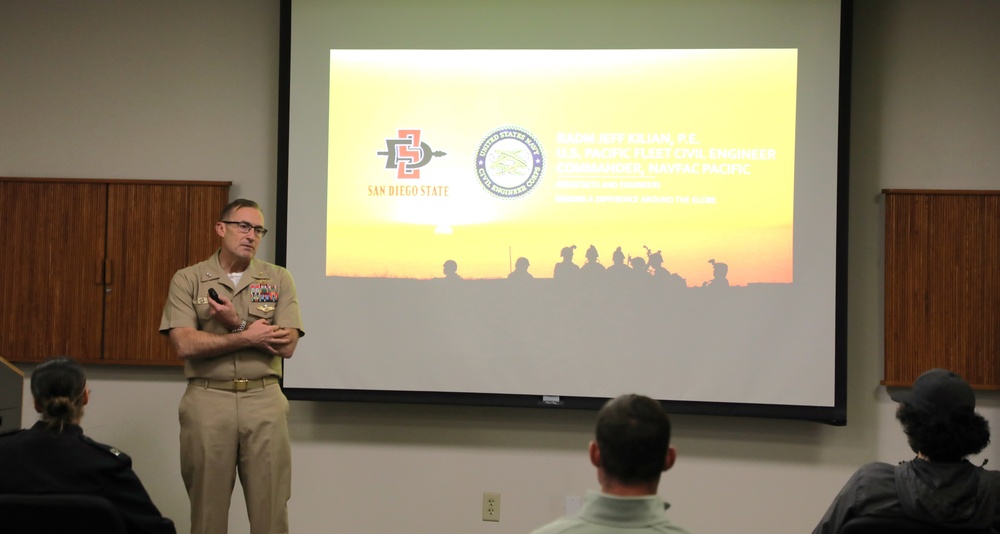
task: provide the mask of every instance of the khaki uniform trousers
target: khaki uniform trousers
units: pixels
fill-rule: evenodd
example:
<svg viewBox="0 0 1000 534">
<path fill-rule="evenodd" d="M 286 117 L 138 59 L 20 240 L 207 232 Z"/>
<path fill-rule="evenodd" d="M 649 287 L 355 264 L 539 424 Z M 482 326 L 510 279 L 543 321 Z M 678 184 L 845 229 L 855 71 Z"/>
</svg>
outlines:
<svg viewBox="0 0 1000 534">
<path fill-rule="evenodd" d="M 239 392 L 207 388 L 203 385 L 189 384 L 181 400 L 179 409 L 181 466 L 182 476 L 190 499 L 192 534 L 227 534 L 229 511 L 236 475 L 239 475 L 244 492 L 252 534 L 285 534 L 289 533 L 287 507 L 290 496 L 291 462 L 290 441 L 287 424 L 288 402 L 277 384 Z"/>
</svg>

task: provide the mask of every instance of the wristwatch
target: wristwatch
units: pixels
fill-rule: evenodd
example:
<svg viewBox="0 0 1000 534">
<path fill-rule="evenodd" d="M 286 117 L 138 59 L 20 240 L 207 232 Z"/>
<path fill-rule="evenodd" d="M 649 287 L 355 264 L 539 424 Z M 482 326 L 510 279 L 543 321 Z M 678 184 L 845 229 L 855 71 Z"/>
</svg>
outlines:
<svg viewBox="0 0 1000 534">
<path fill-rule="evenodd" d="M 231 333 L 237 333 L 241 332 L 245 330 L 247 325 L 247 321 L 245 320 L 241 320 L 241 322 L 239 326 L 231 331 Z"/>
</svg>

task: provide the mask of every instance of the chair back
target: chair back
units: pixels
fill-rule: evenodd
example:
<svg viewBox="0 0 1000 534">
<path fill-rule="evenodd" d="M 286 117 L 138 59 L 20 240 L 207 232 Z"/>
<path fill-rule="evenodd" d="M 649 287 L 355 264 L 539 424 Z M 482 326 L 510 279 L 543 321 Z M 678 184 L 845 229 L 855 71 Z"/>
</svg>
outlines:
<svg viewBox="0 0 1000 534">
<path fill-rule="evenodd" d="M 34 495 L 12 494 L 2 494 L 0 498 L 0 530 L 6 534 L 128 534 L 121 513 L 106 499 L 91 495 L 57 494 Z"/>
<path fill-rule="evenodd" d="M 995 534 L 993 529 L 955 529 L 921 522 L 905 517 L 859 516 L 846 522 L 838 534 Z"/>
</svg>

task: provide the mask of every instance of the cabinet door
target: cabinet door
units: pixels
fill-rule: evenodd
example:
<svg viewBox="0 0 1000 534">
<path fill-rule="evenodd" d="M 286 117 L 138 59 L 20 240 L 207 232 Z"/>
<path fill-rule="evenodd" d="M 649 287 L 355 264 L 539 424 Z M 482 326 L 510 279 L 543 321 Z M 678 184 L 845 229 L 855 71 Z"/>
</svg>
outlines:
<svg viewBox="0 0 1000 534">
<path fill-rule="evenodd" d="M 189 186 L 188 209 L 189 217 L 186 231 L 188 254 L 182 266 L 192 265 L 206 259 L 220 247 L 220 239 L 215 230 L 215 223 L 219 220 L 222 209 L 229 203 L 229 187 L 216 185 Z M 166 291 L 161 298 L 166 299 Z"/>
<path fill-rule="evenodd" d="M 86 361 L 101 355 L 101 325 L 103 318 L 104 288 L 102 278 L 105 238 L 106 188 L 105 184 L 87 183 L 74 184 L 0 180 L 0 229 L 3 245 L 0 249 L 0 294 L 3 298 L 0 314 L 0 355 L 11 361 L 39 361 L 52 356 L 63 355 Z"/>
<path fill-rule="evenodd" d="M 963 190 L 885 190 L 884 276 L 884 385 L 909 387 L 924 370 L 940 367 L 956 372 L 975 388 L 1000 390 L 1000 284 L 1000 192 Z"/>
<path fill-rule="evenodd" d="M 208 257 L 219 244 L 213 228 L 219 212 L 227 202 L 228 188 L 215 186 L 132 184 L 110 184 L 108 195 L 108 258 L 109 270 L 104 297 L 105 310 L 103 358 L 109 363 L 176 365 L 181 364 L 171 349 L 167 338 L 158 332 L 160 317 L 172 276 L 179 269 Z"/>
</svg>

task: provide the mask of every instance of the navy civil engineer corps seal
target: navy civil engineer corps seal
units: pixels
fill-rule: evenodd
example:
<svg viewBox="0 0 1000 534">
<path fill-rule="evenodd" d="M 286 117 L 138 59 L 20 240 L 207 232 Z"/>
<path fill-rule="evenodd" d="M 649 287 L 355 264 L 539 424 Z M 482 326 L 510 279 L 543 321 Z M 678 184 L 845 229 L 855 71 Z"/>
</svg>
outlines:
<svg viewBox="0 0 1000 534">
<path fill-rule="evenodd" d="M 512 199 L 528 194 L 537 186 L 543 176 L 544 158 L 542 147 L 537 138 L 526 129 L 515 126 L 506 126 L 492 131 L 484 137 L 476 153 L 476 171 L 478 179 L 487 192 L 499 198 Z"/>
</svg>

